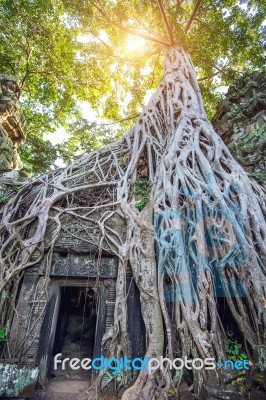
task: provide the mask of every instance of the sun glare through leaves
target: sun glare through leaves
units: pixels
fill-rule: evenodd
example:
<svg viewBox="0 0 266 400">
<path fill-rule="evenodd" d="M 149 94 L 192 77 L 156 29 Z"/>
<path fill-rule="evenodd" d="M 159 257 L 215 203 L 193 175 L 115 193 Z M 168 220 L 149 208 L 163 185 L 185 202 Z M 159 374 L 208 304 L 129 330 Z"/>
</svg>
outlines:
<svg viewBox="0 0 266 400">
<path fill-rule="evenodd" d="M 141 37 L 138 37 L 131 35 L 127 37 L 125 41 L 125 47 L 127 51 L 131 52 L 135 52 L 142 48 L 143 48 L 146 43 L 146 41 L 145 39 Z"/>
</svg>

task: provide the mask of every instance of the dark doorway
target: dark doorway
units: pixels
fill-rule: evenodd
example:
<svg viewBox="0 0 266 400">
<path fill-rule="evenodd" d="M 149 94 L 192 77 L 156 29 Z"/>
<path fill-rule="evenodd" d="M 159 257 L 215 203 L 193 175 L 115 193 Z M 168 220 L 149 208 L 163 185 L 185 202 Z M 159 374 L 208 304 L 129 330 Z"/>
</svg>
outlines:
<svg viewBox="0 0 266 400">
<path fill-rule="evenodd" d="M 57 353 L 62 353 L 62 358 L 78 358 L 81 360 L 85 358 L 93 358 L 96 324 L 96 303 L 97 297 L 94 289 L 83 287 L 61 287 L 61 299 L 56 332 L 53 350 L 53 358 Z M 55 373 L 52 362 L 51 370 L 52 375 Z"/>
</svg>

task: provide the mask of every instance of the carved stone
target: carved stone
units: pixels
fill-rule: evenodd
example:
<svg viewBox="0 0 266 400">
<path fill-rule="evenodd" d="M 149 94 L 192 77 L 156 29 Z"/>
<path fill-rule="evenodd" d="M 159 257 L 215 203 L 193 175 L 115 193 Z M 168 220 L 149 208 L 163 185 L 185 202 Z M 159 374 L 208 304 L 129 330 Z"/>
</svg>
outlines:
<svg viewBox="0 0 266 400">
<path fill-rule="evenodd" d="M 17 148 L 25 139 L 25 134 L 23 130 L 24 120 L 20 107 L 18 98 L 19 90 L 16 78 L 12 76 L 1 74 L 0 77 L 0 89 L 1 87 L 0 96 L 0 171 L 3 171 L 15 169 L 20 169 L 22 166 L 19 156 L 17 152 Z"/>
<path fill-rule="evenodd" d="M 17 358 L 22 366 L 34 367 L 36 362 L 39 346 L 40 334 L 48 299 L 45 287 L 44 277 L 40 277 L 36 272 L 28 271 L 25 275 L 17 306 L 17 312 L 15 315 L 12 326 L 9 342 L 11 356 Z"/>
<path fill-rule="evenodd" d="M 62 229 L 58 238 L 55 243 L 55 251 L 64 249 L 70 252 L 79 253 L 93 254 L 97 253 L 101 237 L 101 231 L 98 225 L 91 223 L 87 223 L 85 225 L 70 217 L 66 217 L 66 220 L 61 221 L 62 225 Z M 125 238 L 126 234 L 124 222 L 121 218 L 116 215 L 112 217 L 107 221 L 106 225 L 110 228 L 118 232 L 121 237 Z M 107 251 L 111 250 L 109 242 L 103 241 L 102 247 Z M 99 221 L 101 217 L 101 214 L 100 213 L 96 214 Z"/>
<path fill-rule="evenodd" d="M 77 254 L 67 253 L 64 255 L 54 252 L 52 259 L 52 263 L 51 267 L 50 276 L 77 277 L 91 277 L 112 278 L 116 278 L 117 274 L 117 260 L 113 257 L 101 257 L 100 263 L 98 262 L 97 257 L 92 257 L 87 254 Z M 40 274 L 46 274 L 46 259 L 44 258 L 40 266 L 39 271 Z"/>
<path fill-rule="evenodd" d="M 266 84 L 265 75 L 256 72 L 251 74 L 246 74 L 233 85 L 230 87 L 224 99 L 218 107 L 217 112 L 212 121 L 212 123 L 216 131 L 222 138 L 234 156 L 247 172 L 260 183 L 265 182 L 266 160 Z"/>
</svg>

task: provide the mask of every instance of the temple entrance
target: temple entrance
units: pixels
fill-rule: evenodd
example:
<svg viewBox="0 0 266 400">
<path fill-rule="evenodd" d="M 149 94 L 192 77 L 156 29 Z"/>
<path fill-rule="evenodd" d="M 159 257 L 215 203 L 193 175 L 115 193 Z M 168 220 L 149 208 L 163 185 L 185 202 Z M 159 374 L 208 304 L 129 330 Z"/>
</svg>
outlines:
<svg viewBox="0 0 266 400">
<path fill-rule="evenodd" d="M 77 358 L 81 360 L 85 358 L 93 358 L 97 316 L 96 309 L 96 305 L 97 297 L 94 289 L 86 287 L 61 287 L 61 298 L 54 343 L 50 373 L 50 378 L 54 377 L 61 378 L 83 378 L 87 380 L 90 372 L 82 369 L 76 370 L 71 370 L 67 362 L 64 370 L 61 365 L 55 371 L 53 359 L 56 354 L 62 353 L 62 359 L 67 358 Z"/>
</svg>

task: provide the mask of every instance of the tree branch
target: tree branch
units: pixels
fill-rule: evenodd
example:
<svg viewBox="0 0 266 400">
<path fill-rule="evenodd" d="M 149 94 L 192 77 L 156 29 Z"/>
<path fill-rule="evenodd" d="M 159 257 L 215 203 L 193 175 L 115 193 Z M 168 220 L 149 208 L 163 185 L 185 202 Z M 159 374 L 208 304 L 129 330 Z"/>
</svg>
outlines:
<svg viewBox="0 0 266 400">
<path fill-rule="evenodd" d="M 206 63 L 206 64 L 217 70 L 217 71 L 230 79 L 236 79 L 236 76 L 230 75 L 229 74 L 225 72 L 221 69 L 215 65 L 211 63 L 207 62 Z"/>
<path fill-rule="evenodd" d="M 154 32 L 145 24 L 137 17 L 135 15 L 133 16 L 134 20 L 135 20 L 141 25 L 146 32 L 151 34 L 153 36 L 159 39 L 160 39 L 164 40 L 165 38 L 159 34 Z"/>
<path fill-rule="evenodd" d="M 202 78 L 198 78 L 197 80 L 198 82 L 207 80 L 213 78 L 213 77 L 218 75 L 219 73 L 219 71 L 209 76 L 204 77 Z"/>
<path fill-rule="evenodd" d="M 19 88 L 20 92 L 21 92 L 27 79 L 29 75 L 29 71 L 30 59 L 32 52 L 32 47 L 31 49 L 30 44 L 27 38 L 26 41 L 27 39 L 25 52 L 26 56 L 26 62 L 25 73 L 23 77 L 19 86 L 20 86 Z"/>
<path fill-rule="evenodd" d="M 165 12 L 162 2 L 162 0 L 157 0 L 157 3 L 161 13 L 166 29 L 168 36 L 170 40 L 170 41 L 172 45 L 174 41 L 173 37 L 173 34 L 171 29 L 166 15 Z"/>
<path fill-rule="evenodd" d="M 129 27 L 126 27 L 121 24 L 114 21 L 102 10 L 93 2 L 90 3 L 103 15 L 105 19 L 115 26 L 121 30 L 122 30 L 133 35 L 138 36 L 151 41 L 170 47 L 171 46 L 171 42 L 170 41 L 166 39 L 160 38 L 156 35 L 149 35 L 144 32 L 141 32 Z"/>
<path fill-rule="evenodd" d="M 201 0 L 196 0 L 196 2 L 194 8 L 186 25 L 185 29 L 185 33 L 187 33 L 189 30 L 195 18 L 197 12 L 201 3 Z"/>
</svg>

